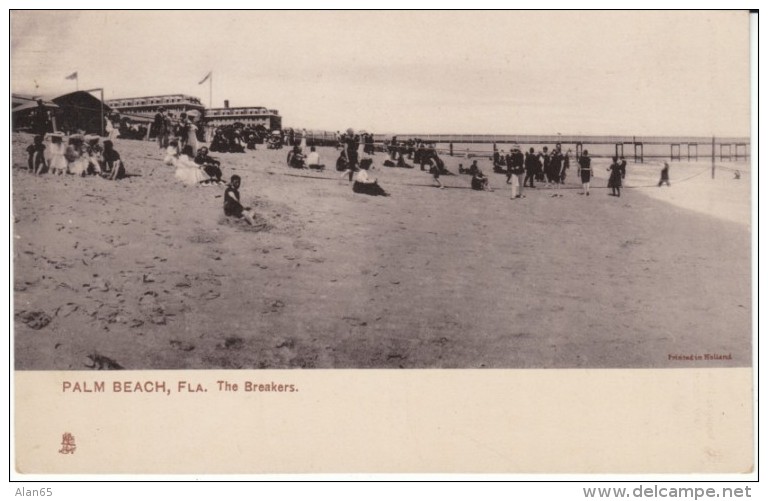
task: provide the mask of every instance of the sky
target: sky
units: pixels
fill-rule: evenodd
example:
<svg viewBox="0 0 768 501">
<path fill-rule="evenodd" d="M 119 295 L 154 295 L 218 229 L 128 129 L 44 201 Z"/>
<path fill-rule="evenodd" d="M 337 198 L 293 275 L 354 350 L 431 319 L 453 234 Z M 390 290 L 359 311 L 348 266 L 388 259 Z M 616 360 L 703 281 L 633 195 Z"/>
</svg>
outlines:
<svg viewBox="0 0 768 501">
<path fill-rule="evenodd" d="M 384 133 L 693 135 L 750 136 L 749 16 L 740 11 L 555 11 L 403 12 L 395 11 L 335 12 L 85 11 L 15 11 L 11 13 L 11 91 L 52 97 L 75 90 L 75 81 L 63 78 L 77 70 L 80 88 L 104 87 L 105 99 L 179 93 L 190 94 L 209 104 L 209 83 L 197 84 L 211 70 L 213 105 L 262 106 L 281 111 L 284 126 L 335 131 L 349 127 Z"/>
</svg>

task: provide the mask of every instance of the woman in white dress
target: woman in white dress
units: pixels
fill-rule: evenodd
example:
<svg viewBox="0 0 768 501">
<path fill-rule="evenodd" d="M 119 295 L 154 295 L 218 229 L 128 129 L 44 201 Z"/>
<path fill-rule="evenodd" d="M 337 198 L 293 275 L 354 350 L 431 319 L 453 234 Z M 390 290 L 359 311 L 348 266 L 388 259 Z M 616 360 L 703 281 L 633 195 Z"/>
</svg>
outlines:
<svg viewBox="0 0 768 501">
<path fill-rule="evenodd" d="M 108 115 L 105 118 L 105 130 L 108 136 L 108 139 L 114 142 L 117 137 L 119 133 L 119 129 L 115 128 L 111 120 Z"/>
<path fill-rule="evenodd" d="M 193 150 L 193 157 L 197 152 L 199 148 L 197 137 L 197 132 L 198 128 L 194 122 L 194 116 L 188 116 L 189 122 L 187 126 L 187 145 L 192 146 Z"/>
<path fill-rule="evenodd" d="M 302 129 L 301 136 L 300 147 L 302 151 L 306 151 L 307 145 L 307 131 L 306 129 Z"/>
<path fill-rule="evenodd" d="M 56 133 L 50 135 L 50 147 L 45 150 L 50 155 L 47 159 L 47 162 L 50 167 L 51 174 L 56 174 L 61 175 L 66 172 L 68 163 L 65 157 L 66 147 L 63 142 L 63 135 Z"/>
<path fill-rule="evenodd" d="M 176 169 L 175 174 L 176 178 L 188 185 L 196 185 L 209 180 L 208 176 L 204 172 L 200 166 L 193 161 L 194 154 L 191 145 L 187 144 L 183 149 L 179 157 L 175 162 Z"/>
</svg>

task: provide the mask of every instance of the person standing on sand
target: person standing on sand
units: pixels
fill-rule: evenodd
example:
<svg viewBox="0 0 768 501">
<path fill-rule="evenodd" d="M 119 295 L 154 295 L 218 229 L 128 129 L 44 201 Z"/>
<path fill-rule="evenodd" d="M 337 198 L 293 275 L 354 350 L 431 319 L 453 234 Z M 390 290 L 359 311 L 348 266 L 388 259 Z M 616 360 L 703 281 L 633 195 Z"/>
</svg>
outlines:
<svg viewBox="0 0 768 501">
<path fill-rule="evenodd" d="M 619 162 L 621 173 L 621 179 L 623 180 L 625 177 L 626 173 L 626 169 L 627 163 L 624 157 L 620 155 L 620 162 Z"/>
<path fill-rule="evenodd" d="M 161 150 L 167 149 L 169 141 L 169 135 L 171 128 L 170 118 L 167 115 L 164 107 L 160 106 L 154 117 L 153 127 L 154 127 L 156 133 L 158 145 Z"/>
<path fill-rule="evenodd" d="M 582 154 L 579 158 L 579 170 L 583 188 L 582 194 L 586 194 L 586 196 L 589 196 L 589 192 L 591 177 L 593 173 L 591 165 L 591 160 L 588 155 L 588 150 L 584 150 Z"/>
<path fill-rule="evenodd" d="M 570 164 L 570 157 L 571 151 L 569 148 L 563 158 L 563 165 L 561 171 L 561 183 L 564 184 L 566 178 L 568 168 L 569 170 Z"/>
<path fill-rule="evenodd" d="M 543 168 L 540 168 L 537 174 L 537 180 L 540 182 L 545 182 L 547 187 L 550 187 L 550 161 L 551 161 L 547 146 L 543 146 L 543 151 L 539 155 Z"/>
<path fill-rule="evenodd" d="M 524 198 L 523 192 L 525 168 L 524 169 L 525 158 L 518 145 L 515 144 L 510 155 L 510 161 L 511 169 L 509 173 L 512 186 L 512 199 L 520 198 Z"/>
<path fill-rule="evenodd" d="M 347 168 L 349 171 L 349 182 L 353 181 L 354 172 L 357 170 L 359 161 L 358 158 L 358 150 L 360 142 L 360 137 L 355 134 L 354 129 L 350 128 L 346 130 L 346 135 L 344 139 L 344 147 L 346 152 L 347 164 Z"/>
<path fill-rule="evenodd" d="M 197 132 L 198 128 L 194 122 L 194 117 L 190 115 L 187 122 L 186 131 L 186 144 L 191 145 L 193 152 L 198 152 L 199 146 L 197 136 Z"/>
<path fill-rule="evenodd" d="M 534 147 L 531 147 L 528 153 L 526 153 L 524 161 L 525 165 L 525 176 L 523 184 L 525 188 L 528 186 L 528 182 L 530 179 L 530 188 L 535 188 L 534 180 L 538 166 L 538 159 L 534 151 Z"/>
<path fill-rule="evenodd" d="M 550 197 L 562 197 L 563 195 L 559 193 L 559 190 L 561 182 L 561 173 L 563 169 L 564 158 L 561 150 L 561 146 L 558 142 L 551 156 L 550 167 L 552 183 L 553 183 L 555 191 Z"/>
<path fill-rule="evenodd" d="M 37 99 L 37 105 L 36 112 L 34 120 L 34 132 L 38 135 L 44 136 L 47 133 L 51 131 L 50 122 L 47 109 L 42 99 Z"/>
<path fill-rule="evenodd" d="M 612 191 L 610 195 L 620 197 L 620 193 L 622 174 L 621 165 L 618 161 L 618 158 L 614 156 L 612 163 L 607 170 L 611 172 L 609 177 L 608 186 Z"/>
<path fill-rule="evenodd" d="M 664 162 L 664 166 L 662 170 L 661 171 L 661 175 L 660 180 L 657 187 L 661 187 L 663 183 L 664 184 L 671 187 L 671 185 L 669 179 L 669 164 L 666 162 Z"/>
</svg>

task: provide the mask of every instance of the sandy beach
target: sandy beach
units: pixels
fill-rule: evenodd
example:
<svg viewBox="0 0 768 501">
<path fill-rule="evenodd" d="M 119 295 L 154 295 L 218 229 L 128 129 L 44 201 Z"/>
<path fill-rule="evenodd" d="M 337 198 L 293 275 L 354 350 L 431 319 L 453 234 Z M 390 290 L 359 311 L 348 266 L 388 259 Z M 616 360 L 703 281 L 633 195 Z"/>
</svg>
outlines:
<svg viewBox="0 0 768 501">
<path fill-rule="evenodd" d="M 93 177 L 32 176 L 23 169 L 32 135 L 14 133 L 12 181 L 15 369 L 455 368 L 581 368 L 750 366 L 751 358 L 750 175 L 746 164 L 721 163 L 742 172 L 740 181 L 723 169 L 711 180 L 707 162 L 672 162 L 670 187 L 657 188 L 660 164 L 630 165 L 621 198 L 607 196 L 607 159 L 593 160 L 596 180 L 590 197 L 581 196 L 573 166 L 562 198 L 552 198 L 549 189 L 525 190 L 526 199 L 512 200 L 503 175 L 492 173 L 489 160 L 479 162 L 495 190 L 491 193 L 471 191 L 467 175 L 441 176 L 448 189 L 435 189 L 430 175 L 417 169 L 383 168 L 384 154 L 377 153 L 372 171 L 391 197 L 357 195 L 333 168 L 337 154 L 333 148 L 320 148 L 325 172 L 292 169 L 285 165 L 286 149 L 219 155 L 225 176 L 242 176 L 241 199 L 259 213 L 255 228 L 223 217 L 223 187 L 187 187 L 178 182 L 153 142 L 117 140 L 116 145 L 132 176 L 117 183 Z M 462 159 L 444 156 L 447 168 L 455 174 Z"/>
</svg>

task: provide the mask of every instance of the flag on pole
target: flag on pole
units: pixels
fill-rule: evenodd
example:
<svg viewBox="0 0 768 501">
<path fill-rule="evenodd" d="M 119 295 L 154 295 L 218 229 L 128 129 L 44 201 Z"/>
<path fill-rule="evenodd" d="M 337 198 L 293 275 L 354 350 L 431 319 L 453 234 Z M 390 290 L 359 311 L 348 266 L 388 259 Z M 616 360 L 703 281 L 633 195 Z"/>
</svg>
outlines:
<svg viewBox="0 0 768 501">
<path fill-rule="evenodd" d="M 199 83 L 199 85 L 202 84 L 208 80 L 211 76 L 212 72 L 210 70 L 206 75 Z"/>
<path fill-rule="evenodd" d="M 73 79 L 77 79 L 78 77 L 78 73 L 77 71 L 65 77 L 65 79 L 71 80 Z"/>
</svg>

